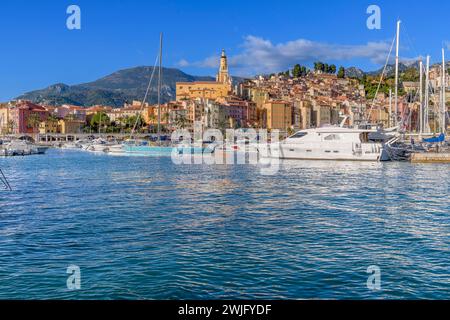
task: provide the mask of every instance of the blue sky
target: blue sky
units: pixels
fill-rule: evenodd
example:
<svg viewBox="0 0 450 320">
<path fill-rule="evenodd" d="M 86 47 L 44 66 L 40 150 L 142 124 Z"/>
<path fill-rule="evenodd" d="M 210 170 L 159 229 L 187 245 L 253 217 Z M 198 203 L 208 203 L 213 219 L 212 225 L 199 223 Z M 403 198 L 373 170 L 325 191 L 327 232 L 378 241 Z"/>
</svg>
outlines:
<svg viewBox="0 0 450 320">
<path fill-rule="evenodd" d="M 307 65 L 318 59 L 344 66 L 357 66 L 369 71 L 380 67 L 395 33 L 395 23 L 398 17 L 403 21 L 401 57 L 412 58 L 431 53 L 432 61 L 439 61 L 441 45 L 450 40 L 448 18 L 450 7 L 449 1 L 429 0 L 425 3 L 417 1 L 368 1 L 344 0 L 340 1 L 266 0 L 229 0 L 225 1 L 209 0 L 122 1 L 116 0 L 44 0 L 40 1 L 2 0 L 0 4 L 0 101 L 6 101 L 28 91 L 42 88 L 55 83 L 77 84 L 91 81 L 123 68 L 153 64 L 157 53 L 159 32 L 163 31 L 165 35 L 164 66 L 179 68 L 188 73 L 199 75 L 212 75 L 216 72 L 217 57 L 223 47 L 229 55 L 231 73 L 237 75 L 250 75 L 255 73 L 283 70 L 298 62 Z M 366 26 L 366 9 L 371 3 L 381 7 L 382 30 L 369 30 Z M 66 8 L 74 3 L 81 8 L 81 30 L 67 30 L 66 25 Z"/>
</svg>

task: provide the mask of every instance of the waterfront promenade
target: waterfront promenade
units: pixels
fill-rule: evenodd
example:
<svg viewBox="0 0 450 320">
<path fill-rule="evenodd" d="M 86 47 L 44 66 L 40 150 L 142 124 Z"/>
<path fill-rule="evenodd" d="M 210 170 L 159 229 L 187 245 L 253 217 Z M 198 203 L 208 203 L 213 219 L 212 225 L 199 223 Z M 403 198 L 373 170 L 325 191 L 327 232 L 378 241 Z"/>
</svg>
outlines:
<svg viewBox="0 0 450 320">
<path fill-rule="evenodd" d="M 87 139 L 91 139 L 104 138 L 109 139 L 124 140 L 131 137 L 131 133 L 80 133 L 78 134 L 15 134 L 1 135 L 0 139 L 23 139 L 32 140 L 39 143 L 63 142 L 74 141 L 78 141 Z M 135 133 L 132 138 L 141 139 L 155 138 L 157 135 L 148 133 L 143 134 Z"/>
</svg>

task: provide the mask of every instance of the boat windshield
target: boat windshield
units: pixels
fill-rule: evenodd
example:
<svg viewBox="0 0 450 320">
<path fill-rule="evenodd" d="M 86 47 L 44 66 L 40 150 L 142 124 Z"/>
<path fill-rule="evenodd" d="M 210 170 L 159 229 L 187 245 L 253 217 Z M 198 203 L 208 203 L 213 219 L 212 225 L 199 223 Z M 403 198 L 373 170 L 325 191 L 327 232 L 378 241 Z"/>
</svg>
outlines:
<svg viewBox="0 0 450 320">
<path fill-rule="evenodd" d="M 299 139 L 304 137 L 309 133 L 305 132 L 299 132 L 294 135 L 289 138 L 291 139 Z"/>
<path fill-rule="evenodd" d="M 126 145 L 135 146 L 147 146 L 148 144 L 148 142 L 147 141 L 139 140 L 127 140 L 123 143 Z"/>
</svg>

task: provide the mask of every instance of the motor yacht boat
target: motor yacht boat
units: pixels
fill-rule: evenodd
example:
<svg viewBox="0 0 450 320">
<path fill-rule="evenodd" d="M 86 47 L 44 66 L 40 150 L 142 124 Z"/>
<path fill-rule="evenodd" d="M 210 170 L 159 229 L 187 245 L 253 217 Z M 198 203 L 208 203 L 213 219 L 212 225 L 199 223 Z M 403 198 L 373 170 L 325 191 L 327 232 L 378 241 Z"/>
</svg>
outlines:
<svg viewBox="0 0 450 320">
<path fill-rule="evenodd" d="M 317 160 L 336 160 L 359 161 L 390 161 L 389 156 L 384 147 L 384 142 L 377 137 L 381 129 L 365 129 L 330 126 L 320 128 L 303 130 L 298 132 L 281 142 L 269 144 L 265 147 L 259 145 L 261 157 L 276 157 L 282 159 Z"/>
<path fill-rule="evenodd" d="M 37 145 L 29 141 L 23 140 L 13 140 L 7 143 L 3 143 L 0 147 L 0 156 L 21 156 L 28 155 L 45 154 L 49 147 Z"/>
</svg>

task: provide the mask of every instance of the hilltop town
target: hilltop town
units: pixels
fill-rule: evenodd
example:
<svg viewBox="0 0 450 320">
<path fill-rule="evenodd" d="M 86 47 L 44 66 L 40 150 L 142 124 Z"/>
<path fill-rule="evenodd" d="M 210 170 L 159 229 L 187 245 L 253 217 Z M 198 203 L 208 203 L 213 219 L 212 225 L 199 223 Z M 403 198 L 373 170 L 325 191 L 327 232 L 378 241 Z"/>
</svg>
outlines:
<svg viewBox="0 0 450 320">
<path fill-rule="evenodd" d="M 11 101 L 0 105 L 0 133 L 5 134 L 39 134 L 43 135 L 89 133 L 129 133 L 137 122 L 140 133 L 155 133 L 158 118 L 160 118 L 163 130 L 167 135 L 179 128 L 192 129 L 194 122 L 201 122 L 204 128 L 214 128 L 224 130 L 228 128 L 256 128 L 277 129 L 288 134 L 300 129 L 339 124 L 344 114 L 348 116 L 347 125 L 351 126 L 366 123 L 377 124 L 387 127 L 392 126 L 392 97 L 387 93 L 392 84 L 386 79 L 375 97 L 375 88 L 379 88 L 377 77 L 358 79 L 346 75 L 345 69 L 319 62 L 314 64 L 314 71 L 299 65 L 294 66 L 292 70 L 270 75 L 263 75 L 234 84 L 229 72 L 227 57 L 223 50 L 220 60 L 220 67 L 215 80 L 182 82 L 176 83 L 176 96 L 174 100 L 158 106 L 138 101 L 127 103 L 121 108 L 103 105 L 87 106 L 79 106 L 64 104 L 60 106 L 42 105 L 26 100 Z M 405 77 L 401 84 L 398 109 L 403 118 L 407 119 L 407 129 L 414 131 L 418 128 L 418 115 L 419 105 L 417 97 L 419 85 L 415 76 Z M 440 67 L 432 67 L 430 74 L 432 90 L 438 95 L 440 88 Z M 447 102 L 450 95 L 447 90 Z M 434 125 L 434 121 L 430 121 L 430 126 Z"/>
</svg>

